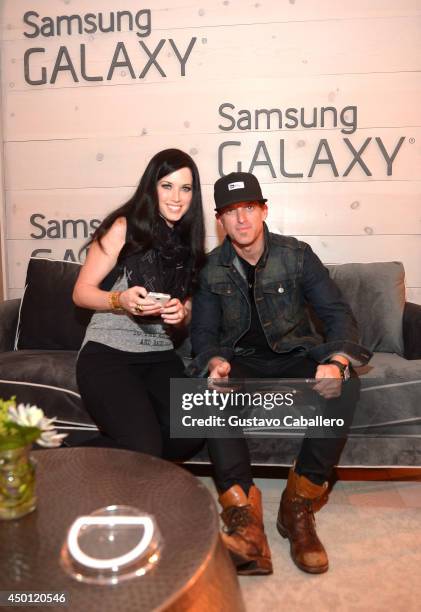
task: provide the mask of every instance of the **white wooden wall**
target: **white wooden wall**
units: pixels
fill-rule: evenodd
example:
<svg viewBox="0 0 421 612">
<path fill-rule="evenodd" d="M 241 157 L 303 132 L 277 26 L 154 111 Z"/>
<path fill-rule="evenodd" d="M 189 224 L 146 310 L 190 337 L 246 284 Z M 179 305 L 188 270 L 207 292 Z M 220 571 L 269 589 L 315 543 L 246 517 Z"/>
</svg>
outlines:
<svg viewBox="0 0 421 612">
<path fill-rule="evenodd" d="M 242 143 L 225 149 L 224 172 L 236 169 L 238 161 L 248 171 L 259 140 L 264 142 L 275 173 L 274 178 L 267 164 L 254 169 L 269 200 L 269 225 L 273 230 L 296 236 L 310 243 L 325 263 L 401 260 L 405 264 L 409 300 L 421 303 L 421 0 L 335 0 L 232 0 L 188 2 L 161 0 L 145 3 L 111 0 L 34 0 L 30 3 L 4 0 L 1 6 L 2 112 L 5 166 L 5 236 L 8 297 L 22 295 L 28 258 L 35 249 L 46 249 L 41 255 L 60 259 L 77 252 L 85 240 L 80 222 L 76 238 L 57 229 L 63 220 L 100 219 L 131 194 L 151 154 L 168 147 L 179 147 L 190 153 L 198 162 L 203 184 L 209 248 L 219 242 L 213 215 L 213 183 L 218 177 L 218 147 L 227 140 Z M 25 38 L 24 11 L 36 11 L 41 17 L 118 11 L 151 8 L 151 35 L 140 39 L 134 31 Z M 343 134 L 344 125 L 310 128 L 280 129 L 276 126 L 224 131 L 229 122 L 217 113 L 221 103 L 230 103 L 238 110 L 304 108 L 308 114 L 313 108 L 357 106 L 358 126 L 353 134 Z M 80 80 L 76 84 L 66 71 L 59 73 L 55 84 L 29 85 L 24 78 L 24 51 L 35 46 L 46 50 L 31 57 L 31 73 L 37 77 L 44 66 L 50 79 L 60 45 L 66 46 Z M 143 79 L 132 78 L 127 68 L 116 69 L 111 80 L 105 80 L 118 41 L 124 42 L 137 77 L 148 61 L 138 42 L 143 41 L 152 52 L 162 38 L 166 41 L 156 59 L 167 75 L 164 79 L 153 65 Z M 318 165 L 310 178 L 309 170 L 321 139 L 327 140 L 340 175 L 336 178 L 328 165 Z M 361 157 L 372 174 L 368 177 L 358 163 L 343 177 L 353 157 L 344 137 L 357 149 L 371 139 Z M 173 39 L 182 54 L 193 37 L 197 38 L 186 64 L 186 76 L 180 76 L 180 64 L 168 40 Z M 376 138 L 380 138 L 389 154 L 404 136 L 389 177 Z M 80 78 L 80 44 L 85 45 L 87 74 L 104 76 L 104 81 L 88 82 Z M 286 169 L 303 177 L 287 178 L 280 173 L 280 141 L 284 142 Z M 33 238 L 43 232 L 29 221 L 34 214 L 55 237 Z"/>
</svg>

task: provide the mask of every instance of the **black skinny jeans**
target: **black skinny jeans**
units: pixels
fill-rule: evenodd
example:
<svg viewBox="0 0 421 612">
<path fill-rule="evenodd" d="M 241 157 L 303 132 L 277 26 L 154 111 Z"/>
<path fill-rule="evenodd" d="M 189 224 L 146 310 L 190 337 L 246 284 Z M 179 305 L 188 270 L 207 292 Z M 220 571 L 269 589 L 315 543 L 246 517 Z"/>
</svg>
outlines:
<svg viewBox="0 0 421 612">
<path fill-rule="evenodd" d="M 215 482 L 219 492 L 224 492 L 235 484 L 239 484 L 247 494 L 253 482 L 248 444 L 245 438 L 209 438 L 207 442 L 209 454 L 213 465 Z M 235 357 L 231 362 L 230 378 L 314 378 L 318 363 L 305 356 L 280 355 L 270 359 L 259 359 L 253 356 Z M 295 469 L 298 474 L 304 475 L 314 483 L 320 485 L 330 478 L 332 469 L 338 461 L 347 437 L 305 438 L 303 441 L 296 463 Z M 350 425 L 359 395 L 360 384 L 357 375 L 352 371 L 352 384 L 343 383 L 341 397 L 323 401 L 325 402 L 324 416 L 345 417 L 345 429 Z"/>
<path fill-rule="evenodd" d="M 198 439 L 170 439 L 170 378 L 184 378 L 184 364 L 174 350 L 145 353 L 124 352 L 95 342 L 88 342 L 83 348 L 78 358 L 76 371 L 78 386 L 85 406 L 102 434 L 92 444 L 99 446 L 110 446 L 142 452 L 165 459 L 182 461 L 194 455 L 200 449 L 204 442 Z"/>
</svg>

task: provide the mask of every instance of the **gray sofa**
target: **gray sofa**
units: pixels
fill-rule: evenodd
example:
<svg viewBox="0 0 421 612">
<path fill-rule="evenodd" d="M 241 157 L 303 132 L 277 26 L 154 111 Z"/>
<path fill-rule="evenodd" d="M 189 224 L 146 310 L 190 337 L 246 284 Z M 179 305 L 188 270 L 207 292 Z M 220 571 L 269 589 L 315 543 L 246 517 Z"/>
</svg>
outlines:
<svg viewBox="0 0 421 612">
<path fill-rule="evenodd" d="M 370 467 L 387 466 L 421 466 L 421 306 L 405 302 L 404 269 L 400 262 L 380 262 L 367 264 L 344 264 L 329 267 L 329 271 L 353 309 L 360 328 L 362 344 L 374 352 L 373 357 L 368 365 L 358 369 L 362 384 L 358 423 L 354 425 L 341 458 L 340 466 Z M 23 299 L 8 300 L 0 304 L 0 397 L 7 398 L 15 394 L 18 401 L 36 404 L 43 408 L 48 416 L 56 416 L 60 423 L 59 429 L 70 433 L 65 444 L 76 445 L 96 435 L 96 428 L 82 404 L 75 380 L 75 362 L 85 329 L 92 313 L 74 306 L 71 299 L 72 288 L 79 270 L 79 264 L 35 258 L 30 260 Z M 300 439 L 271 439 L 255 437 L 249 440 L 253 464 L 268 466 L 291 465 L 300 444 Z M 207 461 L 206 449 L 192 460 L 198 463 Z M 189 359 L 188 341 L 179 350 L 185 360 Z"/>
</svg>

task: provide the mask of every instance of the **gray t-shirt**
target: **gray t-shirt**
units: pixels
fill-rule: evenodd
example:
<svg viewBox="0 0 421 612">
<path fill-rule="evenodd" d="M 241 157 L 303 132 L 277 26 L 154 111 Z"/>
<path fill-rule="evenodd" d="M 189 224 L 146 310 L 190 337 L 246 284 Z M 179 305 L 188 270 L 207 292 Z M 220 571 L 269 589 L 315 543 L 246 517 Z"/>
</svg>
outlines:
<svg viewBox="0 0 421 612">
<path fill-rule="evenodd" d="M 81 348 L 90 340 L 122 351 L 135 352 L 166 351 L 173 349 L 173 343 L 166 331 L 163 323 L 157 318 L 145 318 L 135 317 L 123 310 L 112 310 L 108 311 L 98 311 L 94 313 L 88 326 Z M 125 291 L 128 287 L 127 279 L 124 273 L 113 285 L 111 291 Z"/>
</svg>

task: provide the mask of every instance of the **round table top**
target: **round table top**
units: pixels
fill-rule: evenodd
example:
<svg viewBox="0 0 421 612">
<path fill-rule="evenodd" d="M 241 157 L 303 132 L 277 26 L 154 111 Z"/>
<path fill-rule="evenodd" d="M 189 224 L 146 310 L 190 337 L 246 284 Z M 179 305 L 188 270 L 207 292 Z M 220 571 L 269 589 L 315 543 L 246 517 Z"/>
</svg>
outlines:
<svg viewBox="0 0 421 612">
<path fill-rule="evenodd" d="M 66 609 L 81 610 L 121 611 L 163 609 L 169 606 L 190 581 L 201 571 L 219 543 L 219 522 L 214 501 L 205 486 L 188 472 L 171 463 L 146 455 L 129 451 L 97 448 L 69 448 L 42 451 L 31 453 L 37 464 L 37 509 L 32 513 L 15 521 L 0 521 L 0 576 L 3 590 L 54 591 L 68 591 L 71 605 Z M 59 565 L 60 550 L 71 523 L 79 516 L 89 514 L 95 510 L 113 504 L 129 505 L 154 515 L 164 540 L 164 546 L 160 560 L 146 575 L 111 586 L 100 586 L 80 583 L 69 577 Z"/>
</svg>

